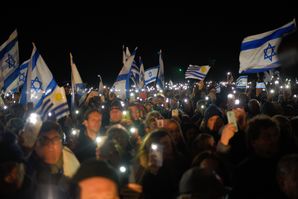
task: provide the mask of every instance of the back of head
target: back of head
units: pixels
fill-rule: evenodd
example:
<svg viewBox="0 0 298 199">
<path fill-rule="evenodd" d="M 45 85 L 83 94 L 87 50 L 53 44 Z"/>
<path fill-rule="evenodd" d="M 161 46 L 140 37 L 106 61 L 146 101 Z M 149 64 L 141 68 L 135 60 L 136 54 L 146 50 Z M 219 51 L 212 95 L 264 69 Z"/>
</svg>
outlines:
<svg viewBox="0 0 298 199">
<path fill-rule="evenodd" d="M 180 181 L 179 185 L 179 189 L 180 197 L 182 198 L 187 195 L 191 197 L 188 198 L 212 199 L 219 199 L 224 197 L 225 193 L 224 186 L 221 181 L 219 177 L 216 174 L 205 169 L 201 169 L 197 167 L 195 167 L 186 171 L 183 175 Z"/>
<path fill-rule="evenodd" d="M 115 169 L 110 166 L 107 162 L 100 160 L 93 159 L 89 159 L 82 164 L 72 179 L 72 183 L 80 187 L 80 193 L 78 193 L 81 198 L 95 198 L 105 198 L 105 197 L 109 198 L 114 199 L 118 198 L 120 185 L 119 178 L 118 174 Z"/>
</svg>

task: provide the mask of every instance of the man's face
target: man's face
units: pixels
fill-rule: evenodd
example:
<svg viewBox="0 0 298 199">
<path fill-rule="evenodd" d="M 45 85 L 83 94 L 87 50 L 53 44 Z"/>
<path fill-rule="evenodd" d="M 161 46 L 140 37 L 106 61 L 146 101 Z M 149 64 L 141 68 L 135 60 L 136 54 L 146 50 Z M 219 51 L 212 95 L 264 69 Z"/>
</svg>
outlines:
<svg viewBox="0 0 298 199">
<path fill-rule="evenodd" d="M 252 145 L 255 152 L 259 156 L 268 158 L 273 156 L 278 152 L 279 148 L 279 132 L 274 128 L 265 128 L 267 129 L 263 129 L 259 130 L 261 131 L 260 135 L 257 139 L 253 141 Z"/>
<path fill-rule="evenodd" d="M 110 121 L 113 122 L 120 122 L 122 118 L 122 113 L 120 109 L 116 108 L 112 108 L 110 112 Z"/>
<path fill-rule="evenodd" d="M 210 117 L 207 122 L 207 124 L 208 128 L 212 131 L 218 131 L 224 124 L 222 120 L 218 115 L 213 115 L 215 116 Z"/>
<path fill-rule="evenodd" d="M 84 121 L 84 124 L 87 130 L 88 135 L 89 133 L 94 134 L 96 135 L 99 131 L 101 127 L 102 119 L 102 114 L 99 114 L 101 113 L 94 111 L 96 112 L 91 112 L 88 117 L 87 120 Z"/>
<path fill-rule="evenodd" d="M 132 119 L 133 120 L 138 120 L 140 117 L 140 113 L 137 107 L 138 106 L 130 106 L 129 109 Z"/>
<path fill-rule="evenodd" d="M 100 177 L 92 177 L 87 179 L 86 179 L 79 182 L 79 186 L 81 191 L 80 194 L 80 198 L 83 199 L 100 199 L 98 198 L 105 199 L 118 199 L 118 193 L 116 184 L 112 181 L 106 178 Z"/>
<path fill-rule="evenodd" d="M 48 164 L 56 164 L 60 158 L 62 154 L 62 150 L 63 146 L 62 147 L 62 142 L 61 138 L 59 134 L 56 130 L 52 130 L 50 131 L 42 133 L 44 134 L 38 140 L 36 145 L 35 150 L 37 154 L 43 161 L 44 162 Z"/>
</svg>

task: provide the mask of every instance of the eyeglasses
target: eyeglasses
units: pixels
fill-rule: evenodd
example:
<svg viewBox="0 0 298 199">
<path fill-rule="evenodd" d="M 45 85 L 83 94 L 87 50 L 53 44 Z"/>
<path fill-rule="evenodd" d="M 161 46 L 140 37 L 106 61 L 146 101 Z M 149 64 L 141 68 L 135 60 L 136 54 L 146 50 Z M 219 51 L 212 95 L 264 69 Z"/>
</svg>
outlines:
<svg viewBox="0 0 298 199">
<path fill-rule="evenodd" d="M 56 136 L 52 138 L 49 138 L 45 136 L 43 136 L 39 138 L 40 143 L 43 145 L 49 145 L 51 143 L 55 145 L 59 144 L 59 142 L 60 144 L 62 140 L 60 136 Z"/>
</svg>

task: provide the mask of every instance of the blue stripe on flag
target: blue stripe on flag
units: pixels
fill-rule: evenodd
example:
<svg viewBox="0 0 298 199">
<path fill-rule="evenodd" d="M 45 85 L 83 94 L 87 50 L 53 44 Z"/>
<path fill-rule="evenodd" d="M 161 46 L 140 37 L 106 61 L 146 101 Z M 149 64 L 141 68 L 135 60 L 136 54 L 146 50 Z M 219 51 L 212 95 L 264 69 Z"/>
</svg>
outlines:
<svg viewBox="0 0 298 199">
<path fill-rule="evenodd" d="M 0 52 L 0 60 L 3 59 L 3 58 L 7 52 L 9 52 L 15 45 L 17 41 L 17 38 L 14 39 L 5 46 Z"/>
<path fill-rule="evenodd" d="M 57 84 L 55 80 L 53 79 L 52 79 L 45 91 L 46 91 L 46 94 L 44 94 L 35 106 L 35 109 L 37 109 L 41 106 L 44 99 L 45 98 L 51 94 L 55 89 L 58 85 Z M 47 91 L 51 90 L 50 91 L 50 92 Z"/>
<path fill-rule="evenodd" d="M 65 103 L 61 104 L 53 109 L 51 111 L 55 112 L 62 107 L 66 105 L 67 105 L 66 101 Z"/>
<path fill-rule="evenodd" d="M 260 39 L 255 40 L 247 42 L 241 44 L 241 51 L 257 48 L 261 46 L 270 40 L 271 40 L 282 37 L 284 33 L 290 33 L 290 32 L 295 30 L 296 27 L 295 24 L 293 24 L 289 26 L 281 29 L 276 30 L 276 31 L 269 35 Z"/>
<path fill-rule="evenodd" d="M 45 110 L 42 114 L 42 120 L 44 120 L 45 116 L 47 116 L 49 109 L 53 107 L 54 105 L 52 102 Z"/>
<path fill-rule="evenodd" d="M 37 61 L 40 55 L 37 50 L 37 48 L 33 56 L 32 57 L 31 64 L 32 62 L 32 71 L 35 69 Z"/>
<path fill-rule="evenodd" d="M 45 108 L 51 101 L 50 99 L 47 99 L 42 105 L 40 112 L 41 113 L 43 113 Z"/>
<path fill-rule="evenodd" d="M 256 68 L 248 69 L 244 71 L 243 71 L 239 74 L 253 73 L 257 73 L 266 71 L 271 70 L 280 66 L 280 62 L 278 61 L 274 63 L 269 65 L 270 66 L 266 66 L 264 69 L 264 67 L 260 68 Z"/>
</svg>

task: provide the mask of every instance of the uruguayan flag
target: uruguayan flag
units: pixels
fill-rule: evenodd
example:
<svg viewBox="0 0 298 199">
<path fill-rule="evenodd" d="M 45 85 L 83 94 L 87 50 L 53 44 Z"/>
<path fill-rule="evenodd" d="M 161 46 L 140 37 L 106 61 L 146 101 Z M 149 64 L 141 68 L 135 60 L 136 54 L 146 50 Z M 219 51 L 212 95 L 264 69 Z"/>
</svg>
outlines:
<svg viewBox="0 0 298 199">
<path fill-rule="evenodd" d="M 145 70 L 144 75 L 145 85 L 147 85 L 151 83 L 156 81 L 159 67 L 157 66 L 158 67 L 147 68 L 149 69 Z"/>
<path fill-rule="evenodd" d="M 205 66 L 189 65 L 189 66 L 185 73 L 185 79 L 194 79 L 201 80 L 205 79 L 206 76 L 210 68 L 210 66 L 206 65 Z"/>
<path fill-rule="evenodd" d="M 143 88 L 145 84 L 145 78 L 144 65 L 140 57 L 140 72 L 139 79 L 139 83 L 138 87 L 141 88 Z"/>
<path fill-rule="evenodd" d="M 164 65 L 162 57 L 162 51 L 160 50 L 158 54 L 159 54 L 159 66 L 158 75 L 156 81 L 157 81 L 157 85 L 162 89 L 164 88 Z"/>
<path fill-rule="evenodd" d="M 6 92 L 10 92 L 14 93 L 18 91 L 20 87 L 24 84 L 26 76 L 27 70 L 29 63 L 30 60 L 27 60 L 18 67 L 4 82 L 5 93 Z"/>
<path fill-rule="evenodd" d="M 239 76 L 236 81 L 236 88 L 243 89 L 245 89 L 247 86 L 248 76 Z"/>
<path fill-rule="evenodd" d="M 33 51 L 31 57 L 27 71 L 26 82 L 24 85 L 21 95 L 20 102 L 21 104 L 25 104 L 29 102 L 32 102 L 35 111 L 42 116 L 43 119 L 45 119 L 52 114 L 58 119 L 68 114 L 68 106 L 65 95 L 54 79 L 48 67 L 34 45 Z"/>
<path fill-rule="evenodd" d="M 117 96 L 123 100 L 125 100 L 129 95 L 129 90 L 130 86 L 129 82 L 130 76 L 131 66 L 134 60 L 137 48 L 133 51 L 133 52 L 131 56 L 127 59 L 120 72 L 112 88 Z"/>
<path fill-rule="evenodd" d="M 0 89 L 4 87 L 5 91 L 10 84 L 8 83 L 11 82 L 10 77 L 13 72 L 19 67 L 19 53 L 17 35 L 17 31 L 15 30 L 10 36 L 7 41 L 4 42 L 0 47 Z"/>
<path fill-rule="evenodd" d="M 247 37 L 243 39 L 241 46 L 241 50 L 239 58 L 240 62 L 240 66 L 239 73 L 254 73 L 261 72 L 275 68 L 280 66 L 280 64 L 277 55 L 278 48 L 280 44 L 283 37 L 292 32 L 296 30 L 295 18 L 294 20 L 287 24 L 277 29 L 263 33 Z"/>
<path fill-rule="evenodd" d="M 82 104 L 85 100 L 87 95 L 86 86 L 87 85 L 83 83 L 80 75 L 77 68 L 75 63 L 74 63 L 72 54 L 70 53 L 71 72 L 71 77 L 72 95 L 72 107 L 77 104 L 75 102 L 77 97 L 78 101 L 78 105 Z"/>
</svg>

